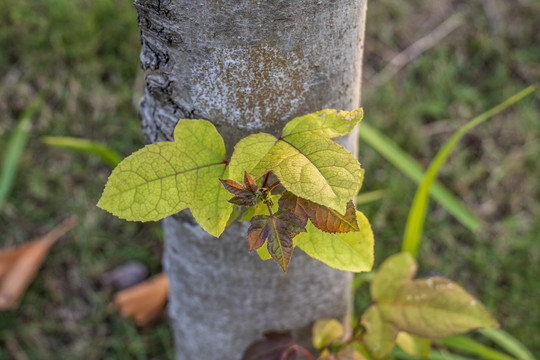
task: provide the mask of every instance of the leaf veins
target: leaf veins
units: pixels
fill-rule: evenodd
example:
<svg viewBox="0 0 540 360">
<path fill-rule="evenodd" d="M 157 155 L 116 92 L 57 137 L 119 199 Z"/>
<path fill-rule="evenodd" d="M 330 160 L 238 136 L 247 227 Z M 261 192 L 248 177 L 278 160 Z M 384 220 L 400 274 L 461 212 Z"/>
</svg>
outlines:
<svg viewBox="0 0 540 360">
<path fill-rule="evenodd" d="M 268 215 L 257 215 L 252 218 L 250 226 L 248 230 L 248 240 L 251 252 L 261 247 L 267 239 L 267 247 L 270 254 L 275 261 L 286 271 L 291 258 L 294 247 L 292 238 L 299 233 L 306 231 L 305 226 L 293 213 L 288 210 L 281 210 L 276 213 Z"/>
<path fill-rule="evenodd" d="M 294 213 L 301 221 L 304 226 L 307 224 L 307 219 L 311 220 L 312 224 L 320 230 L 330 233 L 342 233 L 359 231 L 356 215 L 356 210 L 352 200 L 347 203 L 345 214 L 341 214 L 335 210 L 300 197 L 298 197 L 289 191 L 286 191 L 279 200 L 279 209 L 287 209 Z"/>
</svg>

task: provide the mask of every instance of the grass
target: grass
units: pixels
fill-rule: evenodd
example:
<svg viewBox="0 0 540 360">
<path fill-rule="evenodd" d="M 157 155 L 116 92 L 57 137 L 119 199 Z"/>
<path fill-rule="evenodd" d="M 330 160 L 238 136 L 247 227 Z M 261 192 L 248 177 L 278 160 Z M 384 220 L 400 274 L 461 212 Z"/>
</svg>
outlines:
<svg viewBox="0 0 540 360">
<path fill-rule="evenodd" d="M 45 96 L 41 111 L 35 116 L 10 195 L 0 213 L 0 246 L 15 245 L 40 235 L 71 214 L 79 215 L 80 225 L 56 244 L 17 311 L 0 313 L 0 359 L 10 359 L 15 347 L 32 359 L 62 358 L 67 359 L 136 359 L 173 358 L 170 331 L 163 322 L 146 329 L 138 329 L 108 308 L 113 292 L 99 282 L 101 273 L 133 259 L 144 262 L 152 275 L 160 271 L 161 243 L 159 225 L 122 222 L 95 208 L 110 169 L 97 158 L 65 151 L 41 143 L 41 136 L 76 136 L 103 143 L 125 155 L 141 147 L 144 141 L 137 118 L 137 104 L 142 88 L 138 59 L 140 48 L 134 7 L 126 0 L 49 0 L 44 2 L 0 0 L 0 144 L 6 144 L 17 122 L 37 93 Z M 540 31 L 540 25 L 533 15 L 540 12 L 540 3 L 533 1 L 507 2 L 419 1 L 398 2 L 383 0 L 369 3 L 363 103 L 367 122 L 397 143 L 426 168 L 445 140 L 465 122 L 493 106 L 525 86 L 540 79 L 540 44 L 534 40 Z M 465 228 L 431 200 L 419 254 L 420 275 L 439 274 L 453 278 L 481 299 L 506 329 L 535 352 L 540 354 L 540 312 L 537 304 L 540 297 L 540 246 L 537 235 L 540 231 L 540 170 L 537 159 L 540 154 L 540 98 L 537 94 L 471 131 L 458 145 L 439 175 L 439 180 L 465 202 L 485 226 L 475 234 Z M 367 175 L 362 192 L 384 190 L 384 198 L 360 205 L 375 229 L 377 263 L 398 250 L 416 185 L 362 142 L 359 156 Z M 405 67 L 389 81 L 375 85 L 376 74 L 397 54 L 456 12 L 466 19 L 458 29 Z M 366 305 L 361 287 L 355 304 L 359 310 Z"/>
</svg>

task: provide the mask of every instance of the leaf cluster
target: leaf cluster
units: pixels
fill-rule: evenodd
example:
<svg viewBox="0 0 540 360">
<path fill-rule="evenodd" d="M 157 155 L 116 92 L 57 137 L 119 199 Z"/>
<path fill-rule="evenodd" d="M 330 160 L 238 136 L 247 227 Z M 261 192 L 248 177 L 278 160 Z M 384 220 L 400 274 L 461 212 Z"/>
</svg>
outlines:
<svg viewBox="0 0 540 360">
<path fill-rule="evenodd" d="M 362 108 L 351 112 L 327 109 L 296 118 L 286 124 L 279 137 L 264 133 L 253 134 L 237 143 L 230 160 L 226 159 L 224 141 L 213 125 L 205 120 L 179 120 L 174 132 L 175 141 L 148 145 L 120 162 L 109 178 L 98 206 L 123 219 L 135 221 L 155 221 L 188 208 L 202 228 L 217 238 L 239 213 L 234 207 L 249 207 L 242 219 L 249 213 L 250 221 L 247 237 L 250 251 L 257 250 L 263 259 L 272 258 L 286 271 L 296 245 L 312 256 L 335 268 L 351 271 L 369 271 L 373 263 L 373 237 L 369 223 L 361 213 L 357 212 L 352 200 L 361 187 L 364 172 L 356 157 L 331 139 L 347 134 L 363 118 Z M 272 185 L 266 184 L 271 177 L 278 179 Z M 279 194 L 271 193 L 279 185 Z"/>
</svg>

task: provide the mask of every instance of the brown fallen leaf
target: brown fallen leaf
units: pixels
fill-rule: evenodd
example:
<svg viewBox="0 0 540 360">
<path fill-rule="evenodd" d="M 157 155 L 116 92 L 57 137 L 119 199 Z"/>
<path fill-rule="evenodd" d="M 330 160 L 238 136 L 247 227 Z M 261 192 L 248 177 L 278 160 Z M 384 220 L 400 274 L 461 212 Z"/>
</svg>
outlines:
<svg viewBox="0 0 540 360">
<path fill-rule="evenodd" d="M 159 318 L 162 314 L 168 299 L 169 289 L 168 277 L 165 273 L 161 273 L 152 278 L 133 287 L 121 291 L 117 293 L 114 299 L 114 304 L 123 316 L 131 318 L 138 326 L 143 326 Z"/>
<path fill-rule="evenodd" d="M 37 271 L 41 265 L 50 248 L 59 238 L 76 225 L 77 221 L 76 217 L 72 216 L 53 228 L 49 233 L 42 237 L 19 246 L 10 249 L 0 250 L 0 310 L 8 310 L 17 308 L 22 295 L 34 277 Z"/>
</svg>

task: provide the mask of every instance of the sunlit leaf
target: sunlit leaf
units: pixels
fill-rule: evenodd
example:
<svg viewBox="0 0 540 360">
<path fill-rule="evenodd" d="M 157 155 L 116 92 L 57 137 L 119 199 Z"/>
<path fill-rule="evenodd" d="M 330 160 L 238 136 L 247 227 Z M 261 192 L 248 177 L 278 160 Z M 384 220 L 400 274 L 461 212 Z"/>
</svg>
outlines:
<svg viewBox="0 0 540 360">
<path fill-rule="evenodd" d="M 306 199 L 300 198 L 287 190 L 281 197 L 279 201 L 280 208 L 288 209 L 294 213 L 302 222 L 305 225 L 309 219 L 314 226 L 323 231 L 330 233 L 344 233 L 359 230 L 354 203 L 351 201 L 348 202 L 346 212 L 342 214 L 330 208 L 315 203 Z"/>
<path fill-rule="evenodd" d="M 366 330 L 362 338 L 363 343 L 375 358 L 382 358 L 389 353 L 394 347 L 398 332 L 398 330 L 395 326 L 384 319 L 379 311 L 378 306 L 371 305 L 368 309 L 362 316 L 362 324 Z"/>
<path fill-rule="evenodd" d="M 476 328 L 487 327 L 498 327 L 497 323 L 480 303 L 457 284 L 445 278 L 435 277 L 424 279 L 412 280 L 416 270 L 416 264 L 412 256 L 408 253 L 401 253 L 391 257 L 381 265 L 371 285 L 371 293 L 374 303 L 362 318 L 364 322 L 371 325 L 367 327 L 366 338 L 371 339 L 366 345 L 373 351 L 382 346 L 377 339 L 381 338 L 382 329 L 394 329 L 397 336 L 397 331 L 403 331 L 421 337 L 432 339 L 465 332 Z M 385 351 L 388 350 L 387 342 L 389 337 L 384 337 Z M 386 354 L 376 351 L 381 356 Z M 374 335 L 369 333 L 375 331 Z"/>
<path fill-rule="evenodd" d="M 285 188 L 298 196 L 345 213 L 347 204 L 359 191 L 363 178 L 362 170 L 358 162 L 351 153 L 330 139 L 347 133 L 361 120 L 362 116 L 361 108 L 350 113 L 328 109 L 294 119 L 286 125 L 279 139 L 266 133 L 254 134 L 243 139 L 236 145 L 230 164 L 231 178 L 239 179 L 245 170 L 256 178 L 271 170 Z"/>
<path fill-rule="evenodd" d="M 272 259 L 272 258 L 268 250 L 267 246 L 262 246 L 256 250 L 258 255 L 259 255 L 260 259 L 264 261 Z"/>
<path fill-rule="evenodd" d="M 411 355 L 419 357 L 428 358 L 430 353 L 430 340 L 425 338 L 418 337 L 402 331 L 398 333 L 396 341 L 399 347 L 407 353 Z"/>
<path fill-rule="evenodd" d="M 310 256 L 334 268 L 346 271 L 358 272 L 365 271 L 370 271 L 373 265 L 374 257 L 374 239 L 370 224 L 367 219 L 362 213 L 357 211 L 356 215 L 359 231 L 353 232 L 331 234 L 318 229 L 309 221 L 306 227 L 307 232 L 297 235 L 294 239 L 295 244 Z"/>
<path fill-rule="evenodd" d="M 330 319 L 325 318 L 321 319 L 318 319 L 313 326 L 312 331 L 312 338 L 313 346 L 317 349 L 321 349 L 329 345 L 340 338 L 344 335 L 344 330 L 343 326 L 339 321 L 335 319 Z"/>
<path fill-rule="evenodd" d="M 228 178 L 228 170 L 223 140 L 211 123 L 204 120 L 180 120 L 175 129 L 175 142 L 162 142 L 148 145 L 125 159 L 114 169 L 108 181 L 98 206 L 123 219 L 137 221 L 155 221 L 189 207 L 193 215 L 203 229 L 215 236 L 219 236 L 227 224 L 233 205 L 227 202 L 229 195 L 217 178 Z"/>
<path fill-rule="evenodd" d="M 339 351 L 336 355 L 336 360 L 365 360 L 365 357 L 352 346 L 348 345 L 350 346 L 346 346 L 340 350 Z"/>
</svg>

